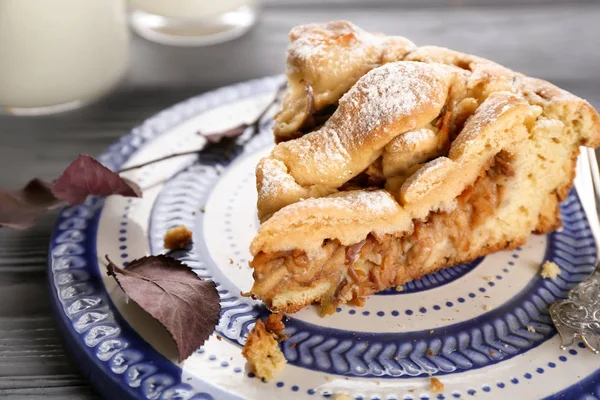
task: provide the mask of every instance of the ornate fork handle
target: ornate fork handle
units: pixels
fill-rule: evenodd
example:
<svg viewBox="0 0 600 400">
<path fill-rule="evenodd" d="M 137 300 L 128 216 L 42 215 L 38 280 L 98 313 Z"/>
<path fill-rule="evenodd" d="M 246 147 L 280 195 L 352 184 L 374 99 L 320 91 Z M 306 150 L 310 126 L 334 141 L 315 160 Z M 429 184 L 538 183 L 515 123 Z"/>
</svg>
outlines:
<svg viewBox="0 0 600 400">
<path fill-rule="evenodd" d="M 550 308 L 550 314 L 553 322 L 561 338 L 561 349 L 565 350 L 570 348 L 574 344 L 576 339 L 580 339 L 586 346 L 590 350 L 596 354 L 600 353 L 600 263 L 598 263 L 591 275 L 572 289 L 570 291 L 566 299 L 553 303 Z"/>
</svg>

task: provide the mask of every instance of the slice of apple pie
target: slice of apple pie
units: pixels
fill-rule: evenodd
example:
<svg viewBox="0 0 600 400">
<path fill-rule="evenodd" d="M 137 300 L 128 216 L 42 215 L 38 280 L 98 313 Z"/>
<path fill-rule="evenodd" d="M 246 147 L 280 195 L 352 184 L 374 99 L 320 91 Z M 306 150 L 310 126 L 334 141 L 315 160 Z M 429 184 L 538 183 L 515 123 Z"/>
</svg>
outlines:
<svg viewBox="0 0 600 400">
<path fill-rule="evenodd" d="M 514 248 L 524 243 L 531 232 L 546 233 L 560 226 L 559 203 L 566 197 L 572 184 L 580 146 L 600 146 L 600 117 L 587 102 L 544 81 L 522 75 L 485 59 L 437 47 L 418 47 L 404 38 L 371 34 L 345 21 L 296 27 L 291 31 L 287 72 L 289 86 L 274 129 L 277 146 L 257 167 L 258 213 L 262 225 L 251 245 L 254 284 L 250 293 L 276 311 L 294 312 L 311 303 L 319 303 L 326 314 L 342 303 L 362 304 L 367 295 L 419 278 L 438 269 L 466 262 L 498 250 Z"/>
</svg>

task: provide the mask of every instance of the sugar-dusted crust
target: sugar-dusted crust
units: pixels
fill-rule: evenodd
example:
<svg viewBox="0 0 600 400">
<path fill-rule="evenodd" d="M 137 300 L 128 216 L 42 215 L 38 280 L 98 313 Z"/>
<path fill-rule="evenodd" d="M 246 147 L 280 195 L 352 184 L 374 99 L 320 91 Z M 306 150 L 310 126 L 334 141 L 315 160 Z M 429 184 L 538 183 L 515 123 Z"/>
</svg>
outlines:
<svg viewBox="0 0 600 400">
<path fill-rule="evenodd" d="M 367 73 L 340 99 L 337 110 L 323 127 L 302 137 L 279 144 L 268 159 L 261 161 L 258 170 L 258 200 L 259 218 L 263 220 L 282 207 L 308 197 L 318 197 L 333 193 L 343 184 L 366 168 L 381 155 L 385 146 L 400 132 L 405 132 L 423 125 L 437 116 L 445 103 L 453 73 L 452 69 L 445 66 L 408 62 L 399 62 L 384 65 Z"/>
<path fill-rule="evenodd" d="M 358 79 L 373 68 L 383 63 L 398 60 L 417 46 L 403 37 L 390 37 L 369 33 L 346 21 L 336 21 L 325 24 L 313 24 L 298 26 L 290 31 L 290 45 L 288 49 L 288 61 L 287 72 L 289 88 L 284 100 L 284 105 L 276 120 L 275 137 L 278 142 L 292 137 L 300 127 L 311 110 L 318 111 L 332 104 L 336 104 L 340 97 L 350 89 Z M 308 102 L 305 95 L 308 86 L 312 95 L 312 100 Z"/>
<path fill-rule="evenodd" d="M 384 50 L 385 37 L 371 35 L 345 22 L 296 28 L 288 59 L 289 95 L 314 103 L 307 111 L 337 102 L 337 107 L 322 126 L 313 126 L 309 132 L 286 132 L 283 127 L 300 112 L 287 101 L 278 117 L 275 134 L 282 141 L 257 167 L 258 211 L 262 224 L 251 246 L 255 281 L 252 293 L 273 308 L 291 312 L 311 303 L 356 302 L 375 291 L 398 285 L 439 269 L 523 243 L 531 232 L 545 233 L 561 225 L 558 206 L 572 185 L 579 146 L 600 146 L 600 117 L 587 102 L 544 81 L 528 77 L 481 58 L 437 47 L 415 47 L 396 37 L 393 41 L 406 44 L 393 56 Z M 305 92 L 296 90 L 293 82 L 327 82 L 331 72 L 324 60 L 349 60 L 346 56 L 358 51 L 356 46 L 367 46 L 359 54 L 381 54 L 348 68 L 347 89 L 333 91 L 318 85 Z M 303 43 L 301 63 L 294 54 L 296 42 Z M 345 31 L 353 31 L 350 50 L 345 44 Z"/>
</svg>

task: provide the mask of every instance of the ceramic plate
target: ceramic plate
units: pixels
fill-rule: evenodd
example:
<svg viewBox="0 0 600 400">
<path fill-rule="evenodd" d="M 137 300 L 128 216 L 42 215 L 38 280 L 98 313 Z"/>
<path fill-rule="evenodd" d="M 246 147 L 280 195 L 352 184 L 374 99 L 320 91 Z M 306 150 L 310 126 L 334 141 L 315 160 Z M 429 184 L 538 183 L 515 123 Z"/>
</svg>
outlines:
<svg viewBox="0 0 600 400">
<path fill-rule="evenodd" d="M 101 395 L 111 399 L 319 399 L 343 393 L 354 399 L 536 399 L 540 398 L 595 399 L 600 391 L 600 358 L 583 349 L 581 344 L 566 352 L 559 349 L 560 342 L 548 314 L 548 306 L 591 273 L 598 253 L 594 235 L 598 228 L 588 175 L 579 171 L 576 187 L 561 207 L 564 228 L 545 236 L 531 236 L 525 246 L 441 271 L 406 285 L 403 292 L 388 291 L 372 296 L 362 308 L 341 306 L 334 315 L 321 319 L 312 307 L 293 315 L 286 326 L 290 338 L 281 345 L 289 364 L 282 373 L 266 384 L 248 372 L 240 350 L 257 317 L 267 315 L 263 305 L 239 295 L 252 286 L 248 246 L 257 229 L 254 171 L 256 163 L 272 149 L 271 121 L 262 122 L 261 132 L 229 158 L 218 152 L 175 158 L 125 174 L 144 188 L 144 198 L 89 198 L 85 204 L 62 210 L 50 244 L 49 271 L 53 305 L 66 343 L 80 368 Z M 175 348 L 166 331 L 126 297 L 105 272 L 104 254 L 126 266 L 128 261 L 149 254 L 161 253 L 163 233 L 176 225 L 187 225 L 194 233 L 193 249 L 175 254 L 201 277 L 215 280 L 221 297 L 222 315 L 214 335 L 188 359 L 178 365 Z M 152 117 L 108 149 L 99 159 L 113 170 L 186 149 L 201 147 L 205 140 L 197 131 L 212 132 L 252 120 L 272 99 L 282 77 L 272 77 L 231 86 L 190 99 Z M 544 260 L 552 260 L 562 268 L 556 280 L 540 279 L 539 270 Z M 438 377 L 446 388 L 442 394 L 429 392 L 430 376 Z"/>
</svg>

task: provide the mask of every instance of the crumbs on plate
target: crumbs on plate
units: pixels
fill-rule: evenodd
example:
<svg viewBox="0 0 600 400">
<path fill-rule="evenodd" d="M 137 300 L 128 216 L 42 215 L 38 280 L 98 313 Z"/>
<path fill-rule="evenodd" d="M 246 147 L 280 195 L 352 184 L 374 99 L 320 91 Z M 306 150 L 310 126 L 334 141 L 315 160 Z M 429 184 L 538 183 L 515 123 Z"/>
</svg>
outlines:
<svg viewBox="0 0 600 400">
<path fill-rule="evenodd" d="M 271 313 L 264 323 L 262 320 L 257 320 L 255 327 L 248 336 L 242 351 L 242 354 L 247 360 L 250 370 L 260 378 L 266 381 L 270 380 L 277 372 L 284 368 L 286 360 L 277 342 L 287 339 L 285 335 L 285 326 L 282 320 L 284 313 Z"/>
<path fill-rule="evenodd" d="M 430 391 L 434 393 L 443 393 L 444 389 L 444 385 L 438 378 L 432 377 L 430 379 Z"/>
<path fill-rule="evenodd" d="M 354 398 L 345 393 L 335 393 L 332 398 L 332 399 L 337 400 L 353 400 Z"/>
<path fill-rule="evenodd" d="M 249 334 L 242 350 L 242 354 L 246 359 L 251 372 L 265 381 L 269 381 L 278 372 L 283 369 L 287 362 L 279 346 L 277 339 L 278 335 L 268 331 L 265 326 L 262 320 L 257 320 L 254 328 Z"/>
<path fill-rule="evenodd" d="M 170 229 L 167 231 L 163 239 L 164 243 L 163 245 L 165 249 L 172 250 L 185 249 L 192 241 L 192 232 L 185 226 L 181 225 Z"/>
<path fill-rule="evenodd" d="M 542 266 L 541 272 L 540 274 L 542 278 L 547 279 L 555 279 L 560 273 L 560 267 L 555 263 L 551 261 L 546 261 Z"/>
<path fill-rule="evenodd" d="M 277 339 L 282 341 L 285 337 L 284 329 L 285 331 L 285 326 L 282 320 L 284 313 L 273 313 L 268 316 L 265 322 L 265 327 L 267 331 L 277 336 Z"/>
</svg>

